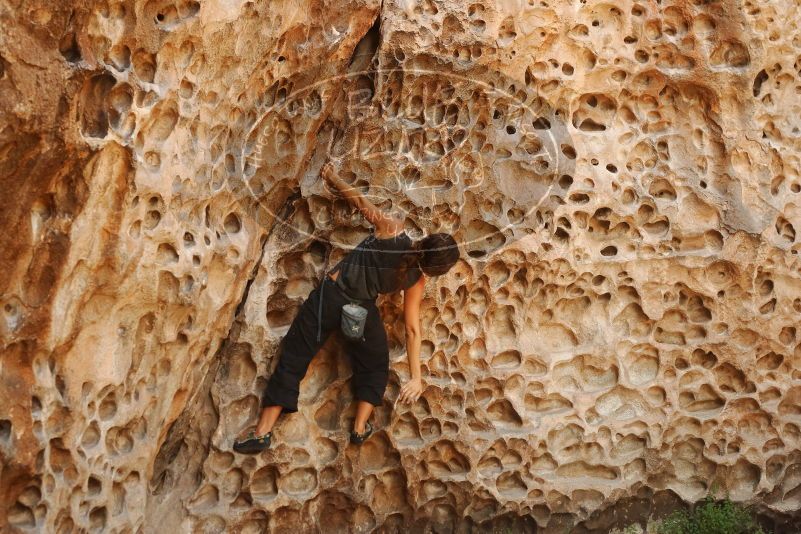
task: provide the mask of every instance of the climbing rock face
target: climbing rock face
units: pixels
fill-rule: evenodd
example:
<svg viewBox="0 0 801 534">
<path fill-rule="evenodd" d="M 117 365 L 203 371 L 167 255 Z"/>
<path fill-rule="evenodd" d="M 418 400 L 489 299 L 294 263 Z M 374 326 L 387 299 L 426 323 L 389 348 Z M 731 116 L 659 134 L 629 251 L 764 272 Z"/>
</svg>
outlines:
<svg viewBox="0 0 801 534">
<path fill-rule="evenodd" d="M 31 2 L 0 3 L 0 183 L 8 200 L 0 216 L 0 531 L 323 532 L 488 529 L 603 532 L 704 497 L 713 484 L 789 526 L 801 505 L 801 340 L 796 325 L 801 303 L 797 229 L 801 223 L 801 38 L 799 6 L 792 2 L 462 2 L 260 2 L 237 0 Z M 422 308 L 424 395 L 412 406 L 394 403 L 407 376 L 400 294 L 379 299 L 390 345 L 391 375 L 384 403 L 372 416 L 377 432 L 360 448 L 347 443 L 353 412 L 349 365 L 336 335 L 326 343 L 301 384 L 299 412 L 280 418 L 271 449 L 255 457 L 231 453 L 233 438 L 256 419 L 261 395 L 294 312 L 322 275 L 369 232 L 369 225 L 319 179 L 319 168 L 331 158 L 342 176 L 380 206 L 406 215 L 408 233 L 452 232 L 464 257 L 448 275 L 429 281 Z"/>
</svg>

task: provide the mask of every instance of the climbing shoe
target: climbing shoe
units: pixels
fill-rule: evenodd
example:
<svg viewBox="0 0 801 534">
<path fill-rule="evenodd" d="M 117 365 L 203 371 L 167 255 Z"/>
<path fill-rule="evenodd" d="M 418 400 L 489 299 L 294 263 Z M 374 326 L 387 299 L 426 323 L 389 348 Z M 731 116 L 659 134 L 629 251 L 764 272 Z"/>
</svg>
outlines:
<svg viewBox="0 0 801 534">
<path fill-rule="evenodd" d="M 365 428 L 364 432 L 360 434 L 355 432 L 355 430 L 350 432 L 350 442 L 354 444 L 361 444 L 370 436 L 373 431 L 373 428 L 369 421 L 365 423 Z"/>
<path fill-rule="evenodd" d="M 272 432 L 269 432 L 261 436 L 257 436 L 254 431 L 250 431 L 244 439 L 236 440 L 233 445 L 233 451 L 244 454 L 256 454 L 270 447 Z"/>
</svg>

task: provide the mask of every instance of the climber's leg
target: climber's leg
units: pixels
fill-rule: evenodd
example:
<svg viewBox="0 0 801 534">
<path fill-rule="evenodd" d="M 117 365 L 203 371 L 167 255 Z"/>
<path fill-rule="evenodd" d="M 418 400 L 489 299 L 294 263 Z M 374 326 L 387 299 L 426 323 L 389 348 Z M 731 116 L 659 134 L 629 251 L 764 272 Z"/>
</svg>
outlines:
<svg viewBox="0 0 801 534">
<path fill-rule="evenodd" d="M 357 403 L 356 414 L 353 429 L 356 432 L 360 434 L 364 432 L 365 424 L 372 412 L 374 407 L 370 402 L 359 400 Z"/>
<path fill-rule="evenodd" d="M 271 431 L 272 428 L 279 416 L 282 410 L 282 406 L 278 405 L 273 406 L 267 406 L 262 410 L 259 421 L 256 427 L 255 433 L 258 435 L 263 435 Z"/>
<path fill-rule="evenodd" d="M 301 306 L 287 333 L 282 341 L 277 365 L 269 379 L 262 400 L 263 413 L 260 419 L 262 431 L 269 431 L 277 418 L 274 407 L 278 406 L 285 412 L 296 412 L 299 393 L 299 384 L 305 375 L 311 361 L 334 328 L 338 326 L 340 318 L 339 312 L 343 302 L 342 297 L 331 280 L 326 277 L 322 313 L 322 333 L 319 343 L 317 339 L 317 317 L 320 294 L 319 286 L 315 288 Z"/>
<path fill-rule="evenodd" d="M 360 434 L 364 431 L 364 426 L 372 412 L 374 406 L 379 406 L 383 404 L 383 398 L 388 379 L 389 367 L 389 353 L 386 332 L 378 309 L 374 302 L 365 306 L 368 310 L 363 339 L 348 341 L 346 347 L 353 371 L 351 386 L 355 397 L 358 401 L 354 426 L 354 431 Z"/>
</svg>

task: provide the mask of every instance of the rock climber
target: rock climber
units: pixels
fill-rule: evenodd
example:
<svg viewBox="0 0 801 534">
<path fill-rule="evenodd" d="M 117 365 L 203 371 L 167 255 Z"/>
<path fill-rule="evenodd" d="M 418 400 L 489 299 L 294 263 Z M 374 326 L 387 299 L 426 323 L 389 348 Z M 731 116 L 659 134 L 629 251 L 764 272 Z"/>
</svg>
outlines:
<svg viewBox="0 0 801 534">
<path fill-rule="evenodd" d="M 417 400 L 423 389 L 420 365 L 421 329 L 419 310 L 427 278 L 446 274 L 459 258 L 459 249 L 453 237 L 445 233 L 434 233 L 414 242 L 405 232 L 403 218 L 377 208 L 371 201 L 337 175 L 330 160 L 322 167 L 321 176 L 340 191 L 374 228 L 374 232 L 355 247 L 330 271 L 304 301 L 281 343 L 278 363 L 267 384 L 262 400 L 262 409 L 257 426 L 244 437 L 235 441 L 232 448 L 238 453 L 255 454 L 270 447 L 273 426 L 282 412 L 296 412 L 300 382 L 305 375 L 311 361 L 332 331 L 340 326 L 343 305 L 354 302 L 362 305 L 367 311 L 362 338 L 352 340 L 346 338 L 345 343 L 353 372 L 351 385 L 357 404 L 353 428 L 350 433 L 350 443 L 361 444 L 371 435 L 374 429 L 368 420 L 374 407 L 382 405 L 389 369 L 389 353 L 386 334 L 376 302 L 377 295 L 403 290 L 406 348 L 411 377 L 400 389 L 398 401 L 411 404 Z"/>
</svg>

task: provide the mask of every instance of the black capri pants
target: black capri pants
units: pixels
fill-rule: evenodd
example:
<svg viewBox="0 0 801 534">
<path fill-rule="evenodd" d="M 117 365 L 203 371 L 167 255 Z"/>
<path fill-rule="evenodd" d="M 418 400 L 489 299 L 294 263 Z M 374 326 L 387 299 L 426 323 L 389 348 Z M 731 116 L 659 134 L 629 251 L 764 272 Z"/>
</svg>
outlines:
<svg viewBox="0 0 801 534">
<path fill-rule="evenodd" d="M 305 375 L 311 361 L 331 333 L 340 329 L 341 307 L 350 301 L 336 284 L 326 275 L 323 282 L 325 286 L 322 310 L 322 330 L 319 343 L 317 340 L 317 315 L 320 298 L 320 285 L 316 287 L 302 304 L 281 344 L 277 366 L 268 381 L 262 400 L 262 407 L 280 405 L 285 412 L 296 412 L 299 393 L 299 384 Z M 346 350 L 353 372 L 351 385 L 355 399 L 367 401 L 375 406 L 382 405 L 389 372 L 389 354 L 386 333 L 375 300 L 359 303 L 368 310 L 363 339 L 351 340 L 344 337 Z"/>
</svg>

